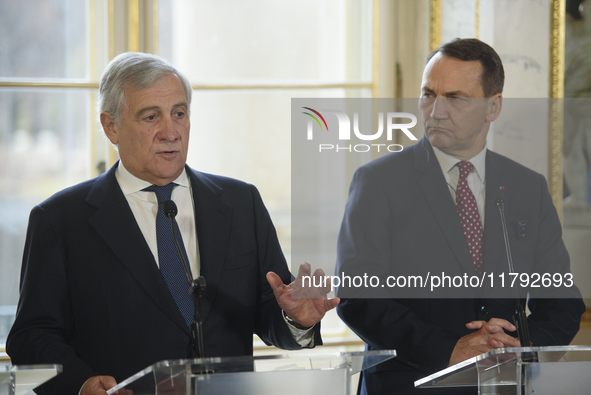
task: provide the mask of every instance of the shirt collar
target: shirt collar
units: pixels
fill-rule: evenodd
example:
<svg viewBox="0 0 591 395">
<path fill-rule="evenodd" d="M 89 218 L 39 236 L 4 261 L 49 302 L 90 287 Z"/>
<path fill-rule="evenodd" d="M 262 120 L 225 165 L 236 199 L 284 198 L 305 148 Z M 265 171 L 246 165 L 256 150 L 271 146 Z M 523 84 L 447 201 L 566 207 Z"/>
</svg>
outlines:
<svg viewBox="0 0 591 395">
<path fill-rule="evenodd" d="M 432 147 L 444 174 L 449 173 L 454 167 L 458 163 L 459 159 L 451 155 L 445 153 L 436 147 L 432 146 Z M 487 147 L 486 149 L 486 145 L 477 155 L 467 161 L 472 163 L 481 182 L 484 182 L 485 178 L 485 162 Z"/>
<path fill-rule="evenodd" d="M 124 195 L 129 195 L 138 192 L 147 187 L 151 186 L 152 184 L 133 175 L 126 169 L 121 161 L 119 161 L 118 166 L 115 173 L 116 178 L 119 184 Z M 183 169 L 181 174 L 176 180 L 172 181 L 179 186 L 190 188 L 190 185 L 188 177 L 186 173 L 186 169 Z"/>
</svg>

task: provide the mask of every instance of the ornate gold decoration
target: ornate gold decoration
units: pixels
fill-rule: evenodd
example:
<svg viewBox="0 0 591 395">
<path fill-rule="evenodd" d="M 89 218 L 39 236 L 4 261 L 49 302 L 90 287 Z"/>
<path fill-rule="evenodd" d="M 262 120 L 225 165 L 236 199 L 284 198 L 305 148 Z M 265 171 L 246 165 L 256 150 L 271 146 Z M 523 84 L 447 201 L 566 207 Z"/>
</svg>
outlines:
<svg viewBox="0 0 591 395">
<path fill-rule="evenodd" d="M 433 51 L 438 48 L 441 43 L 441 0 L 430 0 L 430 50 Z"/>
<path fill-rule="evenodd" d="M 551 100 L 550 105 L 550 122 L 548 146 L 549 148 L 549 170 L 548 175 L 549 189 L 561 221 L 563 214 L 563 109 L 563 100 L 558 100 L 564 98 L 564 64 L 565 42 L 565 24 L 566 10 L 565 0 L 551 0 L 550 73 L 549 96 Z"/>
<path fill-rule="evenodd" d="M 551 68 L 550 77 L 550 98 L 564 98 L 564 70 L 565 36 L 565 29 L 566 7 L 565 0 L 551 0 L 551 26 L 550 49 L 550 64 Z"/>
<path fill-rule="evenodd" d="M 135 52 L 139 52 L 139 0 L 128 0 L 128 51 Z"/>
<path fill-rule="evenodd" d="M 480 21 L 480 0 L 475 0 L 475 38 L 478 39 L 479 39 Z"/>
<path fill-rule="evenodd" d="M 159 31 L 158 26 L 159 28 L 158 0 L 153 0 L 153 22 L 152 20 L 153 28 L 153 53 L 158 55 L 159 51 Z"/>
<path fill-rule="evenodd" d="M 109 0 L 108 3 L 108 9 L 109 15 L 108 14 L 109 21 L 108 19 L 109 50 L 109 60 L 113 59 L 115 55 L 114 34 L 114 0 Z"/>
</svg>

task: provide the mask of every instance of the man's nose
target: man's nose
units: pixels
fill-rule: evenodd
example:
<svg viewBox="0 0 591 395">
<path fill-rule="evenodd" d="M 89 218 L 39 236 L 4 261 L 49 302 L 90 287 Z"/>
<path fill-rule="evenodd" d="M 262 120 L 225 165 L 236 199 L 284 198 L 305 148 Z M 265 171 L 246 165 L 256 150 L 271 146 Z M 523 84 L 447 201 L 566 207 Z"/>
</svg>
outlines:
<svg viewBox="0 0 591 395">
<path fill-rule="evenodd" d="M 448 108 L 449 104 L 449 100 L 445 98 L 435 98 L 432 104 L 431 117 L 433 119 L 447 119 L 449 116 Z"/>
<path fill-rule="evenodd" d="M 164 140 L 171 141 L 175 141 L 179 136 L 178 132 L 176 131 L 173 119 L 170 117 L 163 117 L 160 126 L 159 137 Z"/>
</svg>

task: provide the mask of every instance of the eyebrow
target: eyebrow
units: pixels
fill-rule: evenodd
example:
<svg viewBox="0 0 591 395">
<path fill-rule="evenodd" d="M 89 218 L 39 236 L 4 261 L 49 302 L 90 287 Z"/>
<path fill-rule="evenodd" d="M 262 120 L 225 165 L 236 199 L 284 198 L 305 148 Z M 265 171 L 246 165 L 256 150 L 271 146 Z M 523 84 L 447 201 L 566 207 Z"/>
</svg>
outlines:
<svg viewBox="0 0 591 395">
<path fill-rule="evenodd" d="M 143 114 L 149 111 L 154 110 L 160 110 L 160 106 L 148 106 L 150 107 L 145 107 L 137 111 L 135 115 L 136 119 L 140 118 Z M 176 104 L 171 108 L 175 109 L 179 107 L 184 107 L 185 109 L 189 106 L 187 106 L 187 102 L 181 102 Z"/>
<path fill-rule="evenodd" d="M 161 107 L 157 106 L 152 106 L 148 107 L 145 107 L 136 112 L 135 117 L 136 115 L 136 119 L 142 117 L 140 116 L 146 112 L 153 110 L 157 110 Z"/>
<path fill-rule="evenodd" d="M 468 97 L 468 95 L 462 91 L 452 91 L 448 92 L 444 92 L 444 94 L 442 94 L 446 97 L 455 96 L 461 96 Z M 428 93 L 434 93 L 434 91 L 428 87 L 427 86 L 423 86 L 425 87 L 422 87 L 422 91 Z"/>
</svg>

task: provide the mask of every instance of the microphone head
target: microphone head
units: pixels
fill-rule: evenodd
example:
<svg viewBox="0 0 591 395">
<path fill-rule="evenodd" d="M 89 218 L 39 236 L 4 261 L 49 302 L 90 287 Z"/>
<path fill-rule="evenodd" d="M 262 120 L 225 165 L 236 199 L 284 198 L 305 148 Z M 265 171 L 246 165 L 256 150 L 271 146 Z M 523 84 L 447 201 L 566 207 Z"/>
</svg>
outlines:
<svg viewBox="0 0 591 395">
<path fill-rule="evenodd" d="M 500 205 L 504 205 L 505 203 L 505 196 L 503 192 L 504 187 L 501 187 L 495 191 L 494 196 L 494 200 L 497 206 Z"/>
<path fill-rule="evenodd" d="M 168 200 L 164 202 L 163 206 L 164 212 L 167 217 L 170 217 L 172 214 L 172 219 L 176 216 L 178 212 L 176 204 L 172 200 Z"/>
</svg>

